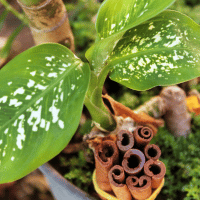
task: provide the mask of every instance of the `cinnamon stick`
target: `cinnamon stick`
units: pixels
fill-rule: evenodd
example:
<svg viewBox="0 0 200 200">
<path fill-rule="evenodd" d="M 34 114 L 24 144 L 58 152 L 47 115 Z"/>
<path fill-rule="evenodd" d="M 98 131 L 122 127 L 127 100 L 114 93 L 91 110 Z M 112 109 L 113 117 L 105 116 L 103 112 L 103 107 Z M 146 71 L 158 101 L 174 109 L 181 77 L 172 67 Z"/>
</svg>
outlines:
<svg viewBox="0 0 200 200">
<path fill-rule="evenodd" d="M 112 189 L 109 182 L 108 175 L 109 170 L 111 169 L 113 165 L 117 164 L 119 155 L 118 149 L 115 143 L 116 142 L 114 142 L 110 140 L 105 140 L 107 141 L 103 141 L 102 143 L 95 147 L 95 151 L 94 154 L 95 158 L 96 176 L 96 180 L 99 187 L 101 189 L 108 192 L 112 191 Z"/>
<path fill-rule="evenodd" d="M 150 197 L 152 192 L 151 183 L 151 178 L 145 175 L 144 175 L 139 178 L 135 176 L 130 176 L 126 179 L 126 183 L 133 197 L 138 200 L 142 200 L 146 199 Z"/>
<path fill-rule="evenodd" d="M 114 112 L 115 117 L 116 116 L 120 116 L 125 118 L 129 117 L 133 119 L 136 123 L 143 125 L 150 124 L 154 126 L 157 128 L 164 125 L 164 121 L 160 119 L 155 119 L 147 114 L 143 112 L 137 113 L 134 112 L 134 111 L 120 103 L 116 101 L 111 97 L 108 95 L 106 94 L 102 96 L 103 98 L 108 100 Z"/>
<path fill-rule="evenodd" d="M 126 130 L 122 130 L 118 133 L 117 138 L 117 145 L 120 151 L 124 153 L 130 149 L 134 146 L 134 139 L 133 135 L 130 131 Z"/>
<path fill-rule="evenodd" d="M 144 149 L 144 153 L 148 161 L 150 159 L 154 160 L 158 160 L 159 159 L 161 155 L 161 151 L 159 147 L 157 145 L 153 144 L 149 145 L 147 145 Z"/>
<path fill-rule="evenodd" d="M 152 129 L 148 127 L 138 126 L 135 130 L 133 134 L 135 139 L 136 145 L 138 147 L 143 147 L 147 145 L 151 140 L 153 137 L 153 133 Z"/>
<path fill-rule="evenodd" d="M 124 170 L 121 166 L 117 165 L 116 165 L 112 167 L 108 174 L 109 181 L 113 191 L 118 199 L 123 200 L 132 200 L 132 197 L 130 192 L 127 186 L 124 182 L 125 182 L 125 175 Z"/>
<path fill-rule="evenodd" d="M 145 163 L 144 168 L 144 174 L 151 177 L 152 179 L 152 187 L 153 189 L 158 188 L 162 181 L 162 179 L 163 179 L 166 172 L 166 168 L 163 162 L 159 161 L 149 160 Z"/>
<path fill-rule="evenodd" d="M 143 168 L 145 161 L 145 157 L 144 155 L 140 150 L 136 149 L 131 149 L 127 151 L 124 155 L 122 163 L 122 167 L 124 168 L 125 172 L 129 174 L 130 175 L 135 175 L 139 173 Z"/>
</svg>

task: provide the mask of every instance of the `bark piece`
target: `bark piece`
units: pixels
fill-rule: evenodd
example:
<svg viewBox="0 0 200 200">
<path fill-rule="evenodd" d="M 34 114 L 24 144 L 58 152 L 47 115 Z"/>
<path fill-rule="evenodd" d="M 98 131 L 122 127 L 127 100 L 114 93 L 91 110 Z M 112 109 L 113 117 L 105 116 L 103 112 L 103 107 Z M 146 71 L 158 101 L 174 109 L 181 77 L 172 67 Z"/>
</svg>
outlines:
<svg viewBox="0 0 200 200">
<path fill-rule="evenodd" d="M 171 87 L 167 87 L 162 90 L 160 95 L 163 99 L 166 105 L 166 112 L 164 116 L 165 121 L 167 126 L 171 133 L 177 137 L 180 136 L 184 136 L 186 137 L 191 131 L 191 117 L 187 110 L 186 101 L 186 95 L 184 91 L 185 90 L 183 90 L 177 86 L 169 86 Z"/>
<path fill-rule="evenodd" d="M 154 189 L 158 188 L 161 183 L 163 178 L 164 178 L 166 172 L 166 168 L 163 162 L 156 160 L 158 161 L 150 160 L 149 160 L 145 163 L 144 168 L 144 174 L 151 177 L 152 179 L 152 188 Z"/>
<path fill-rule="evenodd" d="M 158 128 L 159 126 L 163 126 L 164 124 L 163 120 L 159 119 L 155 119 L 152 117 L 151 117 L 145 113 L 142 112 L 137 114 L 134 111 L 120 103 L 116 101 L 108 95 L 106 94 L 107 95 L 103 95 L 103 98 L 107 99 L 109 102 L 113 110 L 115 116 L 122 116 L 124 118 L 130 117 L 131 118 L 137 123 L 141 125 L 145 125 L 149 124 L 155 126 L 155 128 Z"/>
<path fill-rule="evenodd" d="M 95 158 L 96 176 L 96 180 L 99 187 L 101 189 L 108 192 L 112 191 L 112 189 L 109 182 L 108 175 L 109 170 L 111 169 L 114 164 L 117 164 L 119 155 L 118 149 L 115 143 L 115 142 L 108 140 L 107 141 L 103 141 L 102 143 L 97 146 L 96 146 L 94 154 Z"/>
<path fill-rule="evenodd" d="M 124 153 L 130 149 L 134 146 L 134 139 L 133 135 L 130 131 L 126 130 L 122 130 L 118 133 L 117 138 L 118 138 L 117 141 L 117 145 L 120 151 Z"/>
<path fill-rule="evenodd" d="M 113 191 L 118 199 L 123 200 L 132 200 L 132 197 L 130 192 L 127 186 L 124 182 L 125 182 L 125 175 L 124 170 L 121 166 L 117 165 L 114 165 L 109 172 L 108 176 L 109 178 L 110 184 L 112 188 Z"/>
<path fill-rule="evenodd" d="M 131 149 L 127 151 L 124 155 L 122 163 L 122 166 L 127 174 L 131 175 L 135 175 L 139 173 L 143 168 L 145 161 L 145 157 L 144 155 L 140 150 L 136 149 Z"/>
<path fill-rule="evenodd" d="M 26 6 L 22 4 L 19 0 L 19 2 L 21 6 L 28 18 L 30 22 L 30 25 L 31 29 L 36 45 L 48 42 L 53 42 L 63 44 L 69 44 L 71 50 L 74 51 L 74 40 L 72 32 L 70 27 L 66 9 L 64 3 L 60 0 L 46 0 L 35 6 Z"/>
<path fill-rule="evenodd" d="M 159 147 L 157 145 L 153 144 L 149 145 L 147 145 L 144 149 L 144 153 L 146 157 L 148 160 L 150 159 L 154 160 L 158 160 L 159 159 L 161 155 L 161 151 Z"/>
<path fill-rule="evenodd" d="M 145 175 L 144 175 L 139 178 L 135 176 L 130 176 L 126 179 L 126 183 L 131 193 L 134 198 L 135 199 L 140 200 L 144 200 L 150 197 L 152 193 L 151 182 L 151 178 Z"/>
<path fill-rule="evenodd" d="M 133 135 L 134 135 L 136 145 L 138 148 L 142 148 L 148 144 L 151 140 L 153 137 L 153 133 L 152 129 L 148 127 L 138 126 L 134 131 Z"/>
<path fill-rule="evenodd" d="M 159 118 L 161 117 L 165 114 L 166 110 L 166 108 L 164 100 L 160 96 L 156 96 L 154 97 L 153 97 L 148 101 L 144 103 L 144 104 L 140 106 L 135 110 L 134 111 L 135 113 L 139 113 L 143 112 L 148 114 L 149 115 L 155 118 Z"/>
</svg>

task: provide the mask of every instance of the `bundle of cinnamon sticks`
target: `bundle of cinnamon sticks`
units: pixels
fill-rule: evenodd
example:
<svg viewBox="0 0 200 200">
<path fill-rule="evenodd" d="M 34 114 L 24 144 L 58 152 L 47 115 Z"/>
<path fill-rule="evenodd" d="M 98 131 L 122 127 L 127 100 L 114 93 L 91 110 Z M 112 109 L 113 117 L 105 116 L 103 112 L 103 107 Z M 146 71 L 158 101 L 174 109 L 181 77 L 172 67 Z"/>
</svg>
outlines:
<svg viewBox="0 0 200 200">
<path fill-rule="evenodd" d="M 96 171 L 96 181 L 100 189 L 101 189 L 110 194 L 114 193 L 117 198 L 121 200 L 143 200 L 148 198 L 151 196 L 155 189 L 159 187 L 164 177 L 166 170 L 164 163 L 158 160 L 161 154 L 161 150 L 157 145 L 153 144 L 149 144 L 153 136 L 153 131 L 151 128 L 143 126 L 137 126 L 135 130 L 131 132 L 125 129 L 118 132 L 115 140 L 111 139 L 103 140 L 100 144 L 96 146 L 94 151 Z"/>
</svg>

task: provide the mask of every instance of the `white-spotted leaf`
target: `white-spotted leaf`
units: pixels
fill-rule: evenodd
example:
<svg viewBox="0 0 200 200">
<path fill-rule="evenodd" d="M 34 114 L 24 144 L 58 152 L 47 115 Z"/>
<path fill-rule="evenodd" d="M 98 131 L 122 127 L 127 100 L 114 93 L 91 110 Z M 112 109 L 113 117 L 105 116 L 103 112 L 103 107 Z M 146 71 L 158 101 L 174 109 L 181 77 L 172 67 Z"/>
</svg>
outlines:
<svg viewBox="0 0 200 200">
<path fill-rule="evenodd" d="M 69 50 L 65 47 L 57 44 L 45 44 L 32 48 L 24 52 L 15 58 L 5 66 L 0 72 L 0 163 L 0 183 L 12 181 L 21 178 L 52 158 L 58 154 L 68 143 L 77 129 L 82 111 L 86 91 L 89 83 L 90 71 L 88 64 L 84 64 Z"/>
<path fill-rule="evenodd" d="M 155 16 L 162 11 L 172 4 L 175 0 L 164 0 L 166 1 L 158 0 L 105 0 L 102 4 L 99 10 L 97 17 L 96 25 L 97 37 L 96 43 L 86 52 L 86 57 L 90 63 L 95 73 L 99 75 L 108 58 L 113 50 L 116 44 L 123 35 L 127 30 L 136 26 Z"/>
<path fill-rule="evenodd" d="M 186 16 L 174 11 L 165 11 L 158 16 L 138 26 L 127 31 L 116 46 L 107 62 L 111 70 L 110 78 L 115 81 L 135 90 L 145 90 L 162 84 L 163 86 L 183 82 L 199 76 L 200 74 L 200 26 Z"/>
<path fill-rule="evenodd" d="M 155 16 L 171 5 L 175 0 L 164 0 L 166 1 L 160 0 L 105 0 L 102 4 L 97 15 L 96 28 L 98 35 L 99 39 L 101 40 L 115 34 L 120 32 L 125 31 L 140 24 L 145 21 Z"/>
</svg>

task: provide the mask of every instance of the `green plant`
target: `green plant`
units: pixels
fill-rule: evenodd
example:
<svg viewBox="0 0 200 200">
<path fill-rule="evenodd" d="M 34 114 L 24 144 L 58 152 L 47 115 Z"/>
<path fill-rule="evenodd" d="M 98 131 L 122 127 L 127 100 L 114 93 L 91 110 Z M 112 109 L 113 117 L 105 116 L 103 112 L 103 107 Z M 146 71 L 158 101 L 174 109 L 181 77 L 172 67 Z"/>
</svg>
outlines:
<svg viewBox="0 0 200 200">
<path fill-rule="evenodd" d="M 66 168 L 67 170 L 67 171 L 64 175 L 64 177 L 71 181 L 77 186 L 87 192 L 89 191 L 87 190 L 91 187 L 92 183 L 92 172 L 93 172 L 92 168 L 87 162 L 84 155 L 84 153 L 82 150 L 78 152 L 78 155 L 73 157 L 69 159 L 64 158 L 66 157 L 61 157 L 60 162 L 61 160 L 61 166 Z"/>
<path fill-rule="evenodd" d="M 65 47 L 58 44 L 43 44 L 27 50 L 9 62 L 0 72 L 1 79 L 0 84 L 0 136 L 1 154 L 0 183 L 8 182 L 21 178 L 59 153 L 68 143 L 72 137 L 79 123 L 83 105 L 87 107 L 96 125 L 109 131 L 115 129 L 116 123 L 113 117 L 105 106 L 101 98 L 103 86 L 107 75 L 113 80 L 125 86 L 135 90 L 145 90 L 160 85 L 169 85 L 185 81 L 199 76 L 200 45 L 200 27 L 188 17 L 178 12 L 168 10 L 163 11 L 175 1 L 173 0 L 143 0 L 139 1 L 135 0 L 107 0 L 102 3 L 98 13 L 96 24 L 97 37 L 95 43 L 86 53 L 86 57 L 89 63 L 84 63 Z"/>
<path fill-rule="evenodd" d="M 86 50 L 92 45 L 95 40 L 96 36 L 96 33 L 94 25 L 94 21 L 93 19 L 98 10 L 100 3 L 97 2 L 99 1 L 90 0 L 84 1 L 86 0 L 79 0 L 76 2 L 72 3 L 68 3 L 66 4 L 66 8 L 69 14 L 69 19 L 72 30 L 72 31 L 74 35 L 76 50 L 77 55 L 81 60 L 86 61 L 85 54 Z"/>
</svg>

